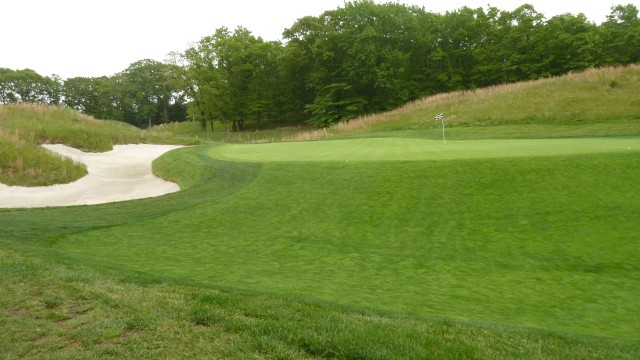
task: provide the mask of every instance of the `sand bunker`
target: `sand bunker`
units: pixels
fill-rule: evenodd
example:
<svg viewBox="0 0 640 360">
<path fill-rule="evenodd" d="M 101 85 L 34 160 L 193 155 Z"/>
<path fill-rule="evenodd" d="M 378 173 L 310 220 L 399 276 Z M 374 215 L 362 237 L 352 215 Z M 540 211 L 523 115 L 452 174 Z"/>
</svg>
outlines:
<svg viewBox="0 0 640 360">
<path fill-rule="evenodd" d="M 112 151 L 101 153 L 88 153 L 63 145 L 42 145 L 53 152 L 72 158 L 75 161 L 85 163 L 89 174 L 72 183 L 40 187 L 23 187 L 0 184 L 0 208 L 23 208 L 98 204 L 158 196 L 178 191 L 180 187 L 174 183 L 160 179 L 152 174 L 151 162 L 163 154 L 181 146 L 163 145 L 131 144 L 133 145 L 116 145 Z"/>
</svg>

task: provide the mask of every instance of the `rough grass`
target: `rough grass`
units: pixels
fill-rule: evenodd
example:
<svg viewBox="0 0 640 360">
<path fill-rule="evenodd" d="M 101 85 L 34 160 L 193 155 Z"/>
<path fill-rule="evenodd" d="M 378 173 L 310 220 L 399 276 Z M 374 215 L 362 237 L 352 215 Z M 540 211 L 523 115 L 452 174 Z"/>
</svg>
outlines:
<svg viewBox="0 0 640 360">
<path fill-rule="evenodd" d="M 49 143 L 61 143 L 84 151 L 101 152 L 111 150 L 114 144 L 138 143 L 183 143 L 188 141 L 176 138 L 168 132 L 159 131 L 143 131 L 122 122 L 98 120 L 69 109 L 38 104 L 17 104 L 0 106 L 0 182 L 8 185 L 37 186 L 71 182 L 87 174 L 84 166 L 63 158 L 43 149 L 38 145 Z"/>
<path fill-rule="evenodd" d="M 362 133 L 393 130 L 435 128 L 440 125 L 434 120 L 435 114 L 444 113 L 446 125 L 450 127 L 472 127 L 476 129 L 484 127 L 509 125 L 517 127 L 534 124 L 538 126 L 547 125 L 549 132 L 529 132 L 529 136 L 553 137 L 555 129 L 571 125 L 574 130 L 581 131 L 583 136 L 598 136 L 618 134 L 622 131 L 635 135 L 640 134 L 640 78 L 640 65 L 630 65 L 625 67 L 610 67 L 590 70 L 546 79 L 436 95 L 417 100 L 390 112 L 365 116 L 327 128 L 297 134 L 283 139 L 289 141 L 305 141 L 352 133 Z M 602 124 L 594 128 L 593 124 Z"/>
<path fill-rule="evenodd" d="M 251 124 L 252 127 L 242 132 L 231 132 L 227 133 L 222 124 L 218 122 L 214 122 L 214 130 L 212 131 L 209 123 L 207 126 L 207 131 L 203 132 L 200 122 L 180 122 L 160 125 L 152 128 L 151 132 L 159 130 L 163 132 L 167 132 L 177 137 L 183 137 L 189 139 L 193 139 L 226 143 L 260 143 L 278 141 L 306 131 L 311 127 L 307 125 L 267 127 L 260 129 L 260 124 Z"/>
<path fill-rule="evenodd" d="M 111 150 L 114 144 L 135 143 L 169 143 L 176 142 L 173 138 L 158 131 L 153 133 L 144 131 L 123 122 L 104 120 L 98 120 L 70 109 L 39 104 L 24 104 L 0 106 L 0 128 L 18 135 L 22 140 L 37 144 L 48 143 L 61 143 L 85 151 L 103 152 Z"/>
<path fill-rule="evenodd" d="M 9 185 L 36 186 L 68 182 L 86 175 L 86 167 L 81 164 L 76 164 L 70 159 L 58 156 L 39 146 L 35 145 L 33 138 L 33 133 L 28 136 L 29 140 L 23 140 L 18 131 L 14 132 L 0 128 L 0 182 Z"/>
</svg>

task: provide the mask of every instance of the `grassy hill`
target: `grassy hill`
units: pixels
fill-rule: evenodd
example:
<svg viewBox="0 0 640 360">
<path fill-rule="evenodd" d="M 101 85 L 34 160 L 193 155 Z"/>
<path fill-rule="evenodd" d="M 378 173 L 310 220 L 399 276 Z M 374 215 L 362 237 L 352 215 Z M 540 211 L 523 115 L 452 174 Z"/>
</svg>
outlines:
<svg viewBox="0 0 640 360">
<path fill-rule="evenodd" d="M 579 72 L 558 77 L 443 94 L 422 98 L 389 112 L 365 116 L 324 129 L 310 130 L 303 127 L 287 127 L 267 130 L 225 134 L 222 125 L 217 123 L 215 132 L 202 133 L 199 123 L 189 123 L 165 124 L 164 130 L 180 136 L 188 136 L 217 141 L 242 143 L 249 142 L 297 141 L 366 136 L 442 138 L 441 125 L 434 120 L 435 115 L 445 113 L 446 135 L 452 139 L 509 138 L 554 138 L 640 135 L 640 65 L 630 65 L 623 67 L 610 67 Z"/>
<path fill-rule="evenodd" d="M 572 122 L 561 110 L 538 122 L 522 116 L 507 124 L 488 112 L 472 122 L 448 115 L 452 139 L 443 144 L 431 112 L 459 113 L 479 94 L 497 88 L 450 96 L 463 105 L 440 111 L 439 103 L 386 115 L 362 127 L 327 129 L 323 136 L 335 137 L 329 141 L 253 144 L 208 143 L 167 153 L 154 163 L 155 171 L 180 183 L 182 191 L 157 198 L 87 207 L 0 210 L 0 328 L 0 348 L 8 358 L 159 358 L 421 358 L 636 359 L 640 354 L 640 278 L 638 238 L 640 231 L 640 200 L 636 178 L 640 178 L 640 137 L 636 130 L 638 119 L 631 107 L 621 116 Z M 502 87 L 500 96 L 518 106 L 519 97 Z M 510 86 L 517 93 L 519 88 L 553 84 L 552 80 Z M 615 74 L 613 89 L 634 86 Z M 638 68 L 602 69 L 607 84 L 611 74 Z"/>
<path fill-rule="evenodd" d="M 374 134 L 385 137 L 390 130 L 394 134 L 402 130 L 412 130 L 410 134 L 402 136 L 437 138 L 443 136 L 434 118 L 436 114 L 444 113 L 448 136 L 461 139 L 478 138 L 532 138 L 640 135 L 640 64 L 631 66 L 594 69 L 553 78 L 437 95 L 417 100 L 393 111 L 363 117 L 329 128 L 286 137 L 287 140 L 305 140 L 356 134 Z"/>
<path fill-rule="evenodd" d="M 178 140 L 168 132 L 154 131 L 143 131 L 122 122 L 98 120 L 67 108 L 34 104 L 0 105 L 0 182 L 8 185 L 39 186 L 71 182 L 86 174 L 86 170 L 83 166 L 53 154 L 39 145 L 45 143 L 62 143 L 85 151 L 100 152 L 111 150 L 114 144 L 137 143 L 176 143 L 184 140 Z"/>
</svg>

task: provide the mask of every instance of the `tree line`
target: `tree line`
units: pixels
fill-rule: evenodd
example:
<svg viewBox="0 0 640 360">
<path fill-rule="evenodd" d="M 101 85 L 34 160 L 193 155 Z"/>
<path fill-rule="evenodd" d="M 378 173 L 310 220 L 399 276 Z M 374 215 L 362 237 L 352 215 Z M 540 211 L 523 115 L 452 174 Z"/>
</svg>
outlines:
<svg viewBox="0 0 640 360">
<path fill-rule="evenodd" d="M 55 105 L 64 105 L 100 119 L 107 119 L 124 121 L 140 127 L 145 127 L 171 121 L 184 120 L 186 116 L 187 100 L 183 92 L 170 80 L 175 72 L 174 66 L 153 60 L 142 60 L 131 64 L 127 69 L 112 76 L 92 77 L 76 77 L 63 80 L 57 76 L 41 76 L 31 69 L 17 70 L 0 68 L 0 105 L 18 102 L 37 102 Z"/>
<path fill-rule="evenodd" d="M 493 7 L 473 9 L 466 7 L 445 14 L 431 13 L 419 7 L 393 3 L 377 4 L 370 0 L 345 2 L 343 7 L 300 19 L 284 31 L 282 41 L 266 41 L 242 27 L 232 30 L 222 27 L 182 52 L 173 53 L 165 62 L 141 59 L 116 75 L 93 78 L 77 77 L 63 80 L 56 76 L 46 77 L 29 70 L 0 69 L 0 103 L 31 101 L 65 105 L 99 118 L 121 120 L 142 127 L 165 122 L 189 119 L 199 121 L 205 130 L 217 120 L 229 131 L 240 131 L 250 124 L 255 127 L 276 123 L 307 123 L 322 127 L 361 115 L 389 110 L 417 98 L 438 93 L 548 77 L 593 67 L 636 63 L 640 61 L 640 22 L 637 9 L 633 4 L 613 6 L 606 21 L 597 26 L 583 15 L 563 14 L 548 19 L 527 3 L 510 12 Z"/>
</svg>

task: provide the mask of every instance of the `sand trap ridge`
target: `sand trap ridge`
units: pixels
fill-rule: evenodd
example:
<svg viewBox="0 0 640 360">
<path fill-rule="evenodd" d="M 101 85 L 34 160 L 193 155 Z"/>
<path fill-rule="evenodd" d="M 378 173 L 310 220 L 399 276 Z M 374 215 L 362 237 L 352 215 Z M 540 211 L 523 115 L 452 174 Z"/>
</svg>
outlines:
<svg viewBox="0 0 640 360">
<path fill-rule="evenodd" d="M 42 145 L 52 151 L 71 158 L 75 161 L 85 163 L 89 174 L 72 183 L 40 187 L 27 187 L 0 185 L 0 208 L 38 207 L 98 204 L 158 196 L 178 191 L 179 185 L 160 179 L 152 174 L 151 163 L 156 158 L 169 151 L 181 147 L 170 145 L 152 145 L 144 144 L 116 145 L 112 151 L 101 153 L 88 153 L 63 145 Z"/>
</svg>

